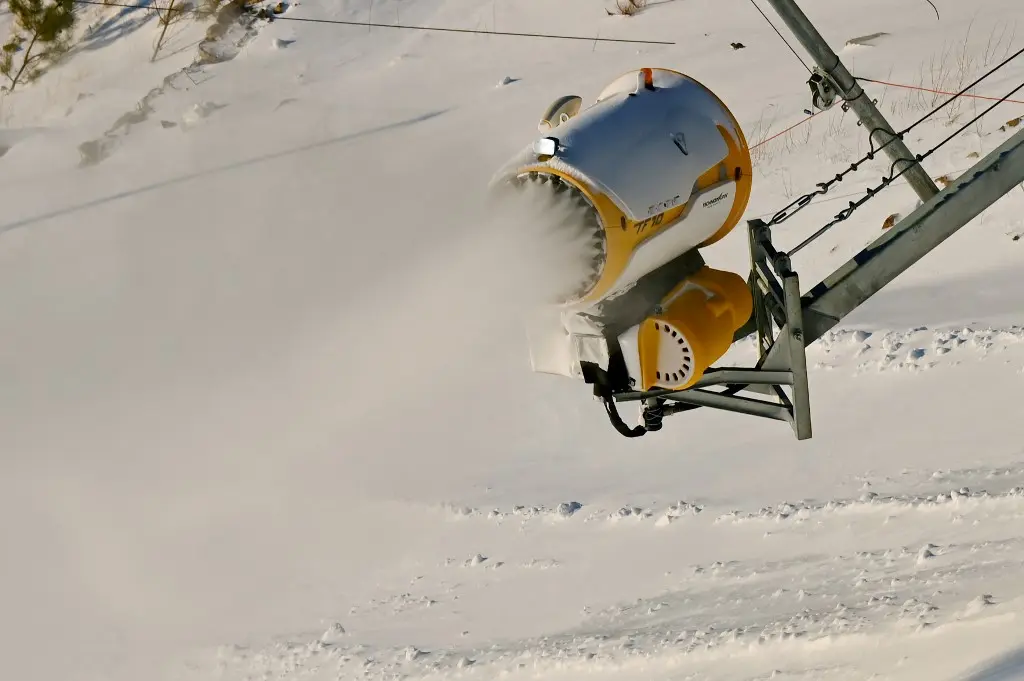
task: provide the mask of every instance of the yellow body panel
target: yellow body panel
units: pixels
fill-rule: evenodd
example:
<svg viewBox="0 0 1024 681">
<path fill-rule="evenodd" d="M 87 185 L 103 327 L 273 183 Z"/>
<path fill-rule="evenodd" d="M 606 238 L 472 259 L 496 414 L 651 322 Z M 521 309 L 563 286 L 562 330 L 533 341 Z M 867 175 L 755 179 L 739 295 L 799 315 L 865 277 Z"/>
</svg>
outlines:
<svg viewBox="0 0 1024 681">
<path fill-rule="evenodd" d="M 733 140 L 727 131 L 721 125 L 717 126 L 729 148 L 729 154 L 723 162 L 727 172 L 731 172 L 736 188 L 736 196 L 734 200 L 733 207 L 726 221 L 718 231 L 710 238 L 702 243 L 700 247 L 706 247 L 716 242 L 728 234 L 739 222 L 746 208 L 752 190 L 752 160 L 738 124 L 735 128 L 740 137 L 739 141 Z"/>
<path fill-rule="evenodd" d="M 586 303 L 598 300 L 609 290 L 625 269 L 634 253 L 642 243 L 677 222 L 686 210 L 686 203 L 641 221 L 630 220 L 606 194 L 597 192 L 562 170 L 545 165 L 524 167 L 521 174 L 534 172 L 556 176 L 581 192 L 596 210 L 604 228 L 606 240 L 606 257 L 600 277 L 590 291 L 573 303 Z"/>
<path fill-rule="evenodd" d="M 601 299 L 617 281 L 638 248 L 647 240 L 678 223 L 688 213 L 690 202 L 685 203 L 640 221 L 630 220 L 609 196 L 593 189 L 566 172 L 548 165 L 538 164 L 523 168 L 520 174 L 537 173 L 554 175 L 579 190 L 594 207 L 605 229 L 606 243 L 606 259 L 600 276 L 594 286 L 575 303 L 589 303 Z M 696 188 L 700 193 L 724 180 L 735 180 L 737 196 L 727 220 L 713 236 L 700 245 L 705 246 L 722 238 L 736 226 L 745 209 L 750 192 L 750 157 L 745 148 L 745 140 L 734 140 L 724 127 L 717 126 L 727 144 L 730 152 L 722 162 L 708 169 L 697 181 Z"/>
</svg>

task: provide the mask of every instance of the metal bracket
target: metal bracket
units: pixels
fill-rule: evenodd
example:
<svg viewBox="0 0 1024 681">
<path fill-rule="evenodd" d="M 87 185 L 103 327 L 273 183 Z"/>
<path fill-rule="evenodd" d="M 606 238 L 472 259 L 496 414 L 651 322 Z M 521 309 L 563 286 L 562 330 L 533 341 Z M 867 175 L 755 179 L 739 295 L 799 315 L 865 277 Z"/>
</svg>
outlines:
<svg viewBox="0 0 1024 681">
<path fill-rule="evenodd" d="M 617 393 L 612 398 L 617 402 L 643 401 L 645 418 L 649 410 L 654 409 L 658 418 L 700 407 L 706 407 L 789 422 L 798 440 L 812 437 L 803 324 L 803 316 L 798 275 L 793 271 L 788 257 L 774 249 L 769 228 L 761 219 L 748 222 L 751 269 L 749 281 L 754 299 L 753 321 L 757 336 L 758 362 L 753 368 L 709 368 L 695 385 L 684 390 L 676 391 L 662 389 Z M 777 346 L 771 367 L 764 365 L 768 355 Z M 757 393 L 769 399 L 765 399 L 742 393 Z M 709 390 L 715 387 L 724 387 L 724 390 Z"/>
<path fill-rule="evenodd" d="M 809 80 L 808 85 L 811 91 L 813 108 L 821 110 L 826 110 L 832 106 L 839 92 L 838 87 L 827 73 L 819 67 L 815 67 Z"/>
<path fill-rule="evenodd" d="M 877 108 L 793 0 L 768 0 L 818 65 L 808 82 L 815 107 L 828 109 L 838 95 L 877 140 L 895 167 L 910 163 L 903 171 L 922 204 L 801 297 L 798 277 L 792 268 L 789 256 L 774 249 L 768 224 L 757 219 L 747 222 L 751 263 L 749 283 L 754 301 L 752 318 L 734 335 L 734 342 L 755 333 L 759 359 L 753 368 L 710 368 L 691 389 L 616 393 L 612 389 L 600 394 L 616 428 L 632 437 L 660 428 L 662 417 L 703 406 L 790 422 L 798 440 L 810 439 L 812 433 L 805 348 L 838 322 L 1024 180 L 1024 130 L 1016 133 L 940 192 L 934 183 Z M 619 420 L 614 402 L 642 401 L 644 425 L 630 430 Z M 768 400 L 740 394 L 744 392 L 759 393 Z M 724 391 L 708 389 L 725 385 Z"/>
<path fill-rule="evenodd" d="M 615 393 L 606 398 L 615 401 L 642 401 L 646 427 L 659 424 L 662 417 L 703 406 L 790 422 L 798 440 L 810 439 L 812 432 L 805 348 L 900 274 L 917 262 L 1024 180 L 1024 131 L 1019 132 L 983 158 L 936 196 L 932 197 L 802 296 L 798 276 L 793 270 L 789 256 L 773 247 L 769 225 L 760 220 L 748 221 L 748 241 L 751 263 L 749 282 L 753 298 L 753 317 L 734 335 L 734 342 L 755 334 L 759 360 L 753 368 L 710 368 L 694 386 L 683 391 L 659 390 Z M 709 390 L 717 386 L 725 386 L 725 390 Z M 760 393 L 760 398 L 743 393 Z"/>
</svg>

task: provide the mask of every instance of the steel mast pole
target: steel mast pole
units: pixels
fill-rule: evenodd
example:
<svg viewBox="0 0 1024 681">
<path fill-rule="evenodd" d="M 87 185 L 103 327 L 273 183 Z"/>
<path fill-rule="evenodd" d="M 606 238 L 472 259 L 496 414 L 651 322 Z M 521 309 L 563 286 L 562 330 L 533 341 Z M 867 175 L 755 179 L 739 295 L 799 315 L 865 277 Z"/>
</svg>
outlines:
<svg viewBox="0 0 1024 681">
<path fill-rule="evenodd" d="M 823 72 L 828 75 L 837 87 L 840 94 L 880 146 L 896 136 L 894 131 L 880 112 L 839 58 L 793 0 L 767 0 L 797 39 Z M 883 149 L 892 161 L 897 163 L 896 169 L 901 171 L 908 165 L 913 166 L 903 175 L 923 203 L 940 191 L 901 139 L 895 139 Z"/>
</svg>

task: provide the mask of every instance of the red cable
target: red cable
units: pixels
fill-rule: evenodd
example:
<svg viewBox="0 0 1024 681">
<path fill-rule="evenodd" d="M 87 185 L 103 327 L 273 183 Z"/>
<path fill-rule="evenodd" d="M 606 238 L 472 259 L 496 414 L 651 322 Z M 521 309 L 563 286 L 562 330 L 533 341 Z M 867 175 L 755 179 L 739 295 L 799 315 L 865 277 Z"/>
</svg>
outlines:
<svg viewBox="0 0 1024 681">
<path fill-rule="evenodd" d="M 948 96 L 956 96 L 958 93 L 949 92 L 916 86 L 912 86 L 860 77 L 855 76 L 856 80 L 894 87 L 921 91 Z M 750 149 L 755 149 L 783 135 L 797 127 L 809 121 L 825 110 L 819 110 L 810 116 L 802 120 L 780 132 L 750 147 Z M 1009 99 L 1002 100 L 999 98 L 964 93 L 960 96 L 990 101 L 1003 101 L 1009 103 L 1024 104 L 1024 101 Z"/>
<path fill-rule="evenodd" d="M 857 80 L 894 87 L 921 91 L 949 96 L 954 96 L 959 94 L 957 93 L 949 92 L 927 88 L 900 84 L 866 78 L 856 77 Z M 1010 99 L 1002 100 L 999 98 L 964 93 L 959 96 L 992 101 L 1004 101 L 1010 103 L 1024 104 L 1024 101 Z"/>
<path fill-rule="evenodd" d="M 819 114 L 824 112 L 824 110 L 819 110 L 808 117 L 794 124 L 782 131 L 750 147 L 750 149 L 754 149 L 771 141 L 783 135 L 797 127 L 811 120 Z"/>
</svg>

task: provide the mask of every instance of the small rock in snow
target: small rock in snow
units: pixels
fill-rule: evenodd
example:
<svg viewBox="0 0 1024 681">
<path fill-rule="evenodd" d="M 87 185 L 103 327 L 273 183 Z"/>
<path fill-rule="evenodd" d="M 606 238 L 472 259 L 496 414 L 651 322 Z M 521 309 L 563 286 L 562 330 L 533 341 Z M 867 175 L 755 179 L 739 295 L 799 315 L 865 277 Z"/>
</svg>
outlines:
<svg viewBox="0 0 1024 681">
<path fill-rule="evenodd" d="M 571 502 L 566 502 L 560 503 L 556 511 L 559 516 L 566 517 L 570 517 L 579 510 L 583 508 L 583 504 L 573 501 Z"/>
<path fill-rule="evenodd" d="M 190 125 L 197 123 L 200 120 L 205 118 L 218 109 L 222 108 L 226 105 L 220 105 L 213 102 L 207 101 L 195 104 L 192 108 L 185 112 L 182 117 L 185 124 Z"/>
<path fill-rule="evenodd" d="M 991 594 L 983 594 L 971 600 L 967 605 L 964 612 L 967 615 L 972 615 L 977 613 L 989 606 L 995 605 Z"/>
<path fill-rule="evenodd" d="M 321 643 L 328 644 L 332 644 L 336 643 L 345 636 L 346 632 L 343 626 L 337 622 L 333 622 L 330 626 L 322 635 L 320 639 Z"/>
</svg>

